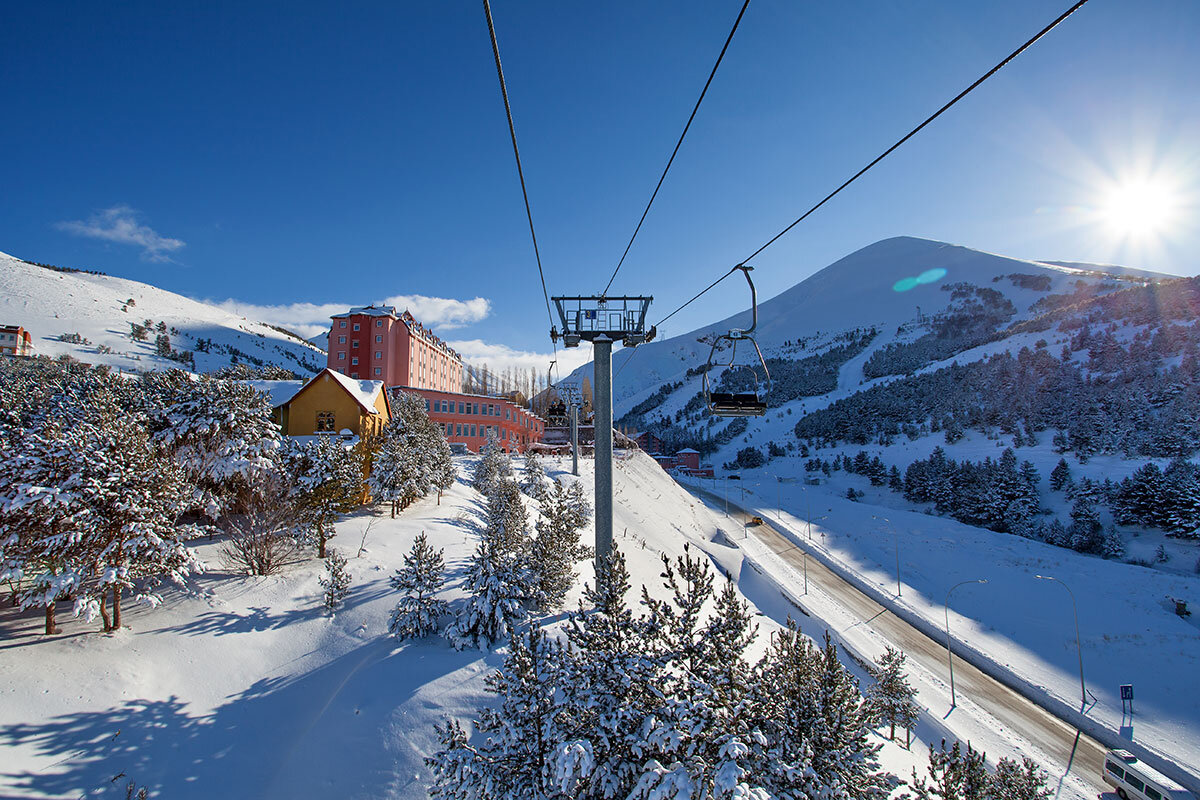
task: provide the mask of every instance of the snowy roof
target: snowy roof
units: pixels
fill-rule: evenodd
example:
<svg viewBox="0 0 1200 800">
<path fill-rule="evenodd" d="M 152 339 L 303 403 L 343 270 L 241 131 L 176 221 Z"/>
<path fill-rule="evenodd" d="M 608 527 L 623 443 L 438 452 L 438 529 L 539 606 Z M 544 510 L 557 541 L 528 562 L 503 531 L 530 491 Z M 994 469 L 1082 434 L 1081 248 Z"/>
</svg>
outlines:
<svg viewBox="0 0 1200 800">
<path fill-rule="evenodd" d="M 698 454 L 699 451 L 688 448 L 678 450 L 676 454 L 694 453 Z"/>
<path fill-rule="evenodd" d="M 354 315 L 379 316 L 385 316 L 396 317 L 396 310 L 394 306 L 372 306 L 350 308 L 349 312 L 333 315 L 331 319 L 345 318 Z"/>
<path fill-rule="evenodd" d="M 313 381 L 325 374 L 332 376 L 368 413 L 377 414 L 378 412 L 375 406 L 379 394 L 383 391 L 384 382 L 375 380 L 363 380 L 350 378 L 331 369 L 325 368 Z"/>
<path fill-rule="evenodd" d="M 256 390 L 269 396 L 272 407 L 276 408 L 286 403 L 302 389 L 306 382 L 298 380 L 250 380 L 244 382 Z"/>
</svg>

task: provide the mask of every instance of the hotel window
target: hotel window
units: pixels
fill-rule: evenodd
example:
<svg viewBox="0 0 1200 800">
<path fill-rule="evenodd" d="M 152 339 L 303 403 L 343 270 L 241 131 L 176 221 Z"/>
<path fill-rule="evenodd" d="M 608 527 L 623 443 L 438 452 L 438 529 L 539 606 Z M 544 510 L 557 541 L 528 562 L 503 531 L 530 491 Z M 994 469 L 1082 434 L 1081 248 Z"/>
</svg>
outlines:
<svg viewBox="0 0 1200 800">
<path fill-rule="evenodd" d="M 352 365 L 358 365 L 359 361 L 358 357 L 353 357 L 351 360 Z"/>
<path fill-rule="evenodd" d="M 447 435 L 453 435 L 453 424 L 451 423 L 447 423 L 446 426 L 446 431 Z"/>
<path fill-rule="evenodd" d="M 338 343 L 341 344 L 345 344 L 346 342 L 346 337 L 344 336 L 339 336 L 338 339 Z"/>
<path fill-rule="evenodd" d="M 376 326 L 378 327 L 382 327 L 383 325 L 383 320 L 381 319 L 376 321 Z"/>
<path fill-rule="evenodd" d="M 359 373 L 356 371 L 350 373 L 350 377 L 356 379 L 360 378 L 359 377 Z"/>
<path fill-rule="evenodd" d="M 341 328 L 345 328 L 346 326 L 346 322 L 344 321 L 340 321 L 339 326 Z"/>
<path fill-rule="evenodd" d="M 318 411 L 316 414 L 316 432 L 332 432 L 336 431 L 335 413 L 331 411 Z"/>
<path fill-rule="evenodd" d="M 455 435 L 457 436 L 461 436 L 462 434 L 462 427 L 463 427 L 461 423 L 455 425 L 456 429 Z"/>
<path fill-rule="evenodd" d="M 470 436 L 475 438 L 476 434 L 476 425 L 472 424 L 470 427 Z"/>
<path fill-rule="evenodd" d="M 381 368 L 377 367 L 375 368 L 374 369 L 374 374 L 377 376 L 381 375 L 382 371 Z"/>
<path fill-rule="evenodd" d="M 356 331 L 360 330 L 360 324 L 358 323 L 354 323 L 353 326 L 353 330 Z"/>
<path fill-rule="evenodd" d="M 345 352 L 339 352 L 337 355 L 338 360 L 345 360 L 346 355 Z"/>
<path fill-rule="evenodd" d="M 374 355 L 375 360 L 376 359 L 381 359 L 382 355 L 382 351 L 376 351 Z"/>
<path fill-rule="evenodd" d="M 461 400 L 458 403 L 458 413 L 463 415 L 464 411 L 464 404 Z"/>
<path fill-rule="evenodd" d="M 359 346 L 359 340 L 352 340 L 351 343 L 351 347 L 354 348 L 358 348 Z"/>
<path fill-rule="evenodd" d="M 381 343 L 383 339 L 382 335 L 376 335 L 375 338 L 375 342 L 377 343 Z"/>
</svg>

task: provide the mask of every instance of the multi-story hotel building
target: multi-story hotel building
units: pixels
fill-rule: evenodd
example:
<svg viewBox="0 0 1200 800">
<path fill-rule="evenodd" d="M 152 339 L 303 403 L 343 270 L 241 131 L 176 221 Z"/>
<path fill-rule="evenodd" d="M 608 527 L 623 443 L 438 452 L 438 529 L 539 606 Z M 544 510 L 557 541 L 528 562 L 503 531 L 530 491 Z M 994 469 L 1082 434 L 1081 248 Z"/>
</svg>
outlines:
<svg viewBox="0 0 1200 800">
<path fill-rule="evenodd" d="M 443 341 L 423 326 L 407 310 L 398 316 L 395 308 L 388 306 L 366 306 L 333 316 L 328 346 L 328 368 L 352 378 L 383 381 L 385 386 L 408 386 L 450 392 L 462 391 L 463 363 L 460 356 Z"/>
<path fill-rule="evenodd" d="M 407 392 L 420 395 L 425 399 L 427 411 L 431 420 L 442 427 L 449 442 L 464 444 L 473 451 L 477 451 L 484 445 L 489 427 L 495 432 L 501 448 L 510 453 L 523 453 L 530 443 L 542 441 L 546 422 L 510 400 L 499 397 L 438 391 L 416 387 L 389 387 L 389 392 Z"/>
<path fill-rule="evenodd" d="M 32 336 L 23 327 L 10 325 L 0 326 L 0 355 L 29 356 L 33 354 Z"/>
</svg>

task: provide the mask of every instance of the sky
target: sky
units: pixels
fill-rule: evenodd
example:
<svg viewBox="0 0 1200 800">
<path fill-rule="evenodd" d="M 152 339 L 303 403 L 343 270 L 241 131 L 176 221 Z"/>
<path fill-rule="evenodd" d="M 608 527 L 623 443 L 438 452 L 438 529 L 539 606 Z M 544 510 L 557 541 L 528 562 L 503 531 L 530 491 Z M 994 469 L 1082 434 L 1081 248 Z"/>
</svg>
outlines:
<svg viewBox="0 0 1200 800">
<path fill-rule="evenodd" d="M 383 300 L 410 308 L 469 358 L 546 367 L 550 358 L 547 317 L 480 2 L 260 2 L 150 3 L 25 3 L 6 6 L 0 60 L 1 250 L 31 261 L 93 269 L 146 282 L 312 334 L 337 310 Z M 922 236 L 1022 258 L 1118 263 L 1180 275 L 1200 274 L 1200 4 L 1192 0 L 1092 0 L 1071 18 L 752 262 L 761 298 L 770 298 L 858 248 L 895 235 Z M 1066 0 L 981 0 L 964 4 L 926 0 L 753 0 L 612 292 L 654 296 L 649 319 L 657 321 L 776 233 L 1070 5 Z M 586 3 L 495 0 L 494 16 L 549 293 L 598 294 L 616 265 L 739 9 L 737 0 Z M 677 335 L 746 308 L 745 287 L 722 285 L 666 324 L 663 334 Z M 589 358 L 583 349 L 560 354 L 567 369 Z"/>
</svg>

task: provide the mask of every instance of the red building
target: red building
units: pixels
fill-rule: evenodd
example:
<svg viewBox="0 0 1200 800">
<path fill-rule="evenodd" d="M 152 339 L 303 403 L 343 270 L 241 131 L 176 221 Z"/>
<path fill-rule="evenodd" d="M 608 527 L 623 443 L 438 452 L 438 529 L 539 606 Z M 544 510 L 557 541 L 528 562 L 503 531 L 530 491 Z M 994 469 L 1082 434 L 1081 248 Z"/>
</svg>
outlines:
<svg viewBox="0 0 1200 800">
<path fill-rule="evenodd" d="M 478 452 L 485 442 L 488 429 L 494 430 L 500 445 L 507 453 L 523 453 L 529 444 L 542 441 L 545 429 L 545 421 L 510 400 L 497 397 L 441 391 L 418 387 L 399 386 L 389 387 L 388 392 L 410 392 L 424 397 L 430 419 L 444 428 L 448 442 L 465 444 L 470 450 Z"/>
<path fill-rule="evenodd" d="M 451 392 L 460 392 L 463 385 L 463 363 L 461 357 L 443 341 L 423 326 L 407 311 L 399 315 L 392 306 L 366 306 L 333 316 L 328 345 L 327 367 L 351 378 L 383 381 L 386 386 L 409 386 Z"/>
<path fill-rule="evenodd" d="M 29 356 L 33 354 L 32 338 L 28 331 L 19 326 L 8 325 L 0 327 L 0 355 L 23 356 Z"/>
</svg>

